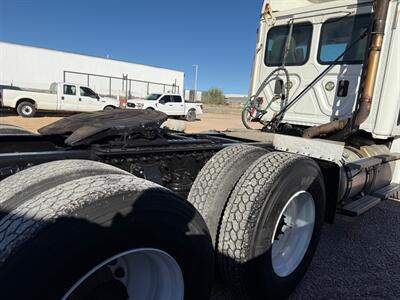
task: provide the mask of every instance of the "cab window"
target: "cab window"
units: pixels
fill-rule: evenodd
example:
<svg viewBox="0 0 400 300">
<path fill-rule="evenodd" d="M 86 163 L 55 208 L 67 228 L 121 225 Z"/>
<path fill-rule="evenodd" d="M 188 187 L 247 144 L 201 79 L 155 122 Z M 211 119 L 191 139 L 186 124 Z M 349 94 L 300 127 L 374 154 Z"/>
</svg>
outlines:
<svg viewBox="0 0 400 300">
<path fill-rule="evenodd" d="M 76 86 L 72 85 L 64 85 L 63 87 L 63 91 L 64 95 L 76 95 Z"/>
<path fill-rule="evenodd" d="M 290 66 L 298 66 L 303 65 L 307 62 L 309 58 L 313 27 L 311 23 L 298 23 L 293 25 L 293 29 L 288 53 L 286 59 L 285 65 Z M 290 29 L 290 25 L 284 25 L 282 26 L 277 26 L 270 29 L 268 33 L 266 47 L 265 64 L 268 66 L 280 66 L 283 64 L 284 56 L 284 52 Z"/>
<path fill-rule="evenodd" d="M 80 95 L 82 96 L 94 98 L 97 98 L 97 94 L 89 88 L 85 87 L 80 87 Z"/>
<path fill-rule="evenodd" d="M 171 102 L 171 97 L 168 95 L 164 96 L 159 100 L 162 101 L 165 103 L 167 103 Z"/>
<path fill-rule="evenodd" d="M 320 40 L 318 55 L 318 60 L 320 64 L 331 64 L 356 40 L 369 28 L 371 21 L 371 17 L 370 13 L 365 15 L 351 16 L 352 17 L 335 18 L 327 20 L 322 26 Z M 353 47 L 337 64 L 362 64 L 366 53 L 368 39 L 364 38 L 355 45 Z"/>
<path fill-rule="evenodd" d="M 50 86 L 50 93 L 55 94 L 57 94 L 58 87 L 58 83 L 52 83 Z"/>
<path fill-rule="evenodd" d="M 172 96 L 172 99 L 174 103 L 181 103 L 182 101 L 182 97 L 180 96 Z"/>
</svg>

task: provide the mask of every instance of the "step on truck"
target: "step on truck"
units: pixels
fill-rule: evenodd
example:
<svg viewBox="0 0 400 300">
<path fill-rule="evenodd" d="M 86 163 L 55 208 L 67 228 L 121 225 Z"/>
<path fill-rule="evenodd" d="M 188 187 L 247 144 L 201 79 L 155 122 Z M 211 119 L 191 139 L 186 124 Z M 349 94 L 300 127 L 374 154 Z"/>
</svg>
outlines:
<svg viewBox="0 0 400 300">
<path fill-rule="evenodd" d="M 34 117 L 37 111 L 76 112 L 90 112 L 102 110 L 111 110 L 119 107 L 120 105 L 118 100 L 101 96 L 88 87 L 71 83 L 66 83 L 52 83 L 48 91 L 40 90 L 17 88 L 4 88 L 1 93 L 0 106 L 15 109 L 18 114 L 23 117 Z"/>
<path fill-rule="evenodd" d="M 263 7 L 255 55 L 250 98 L 244 109 L 243 120 L 247 128 L 256 123 L 263 129 L 244 129 L 194 134 L 186 134 L 161 125 L 167 120 L 167 115 L 159 111 L 141 110 L 99 112 L 70 116 L 40 129 L 38 134 L 10 125 L 0 126 L 0 282 L 2 299 L 208 299 L 214 282 L 226 284 L 236 299 L 278 299 L 288 297 L 305 274 L 315 252 L 323 223 L 334 223 L 336 213 L 357 217 L 389 198 L 398 199 L 400 168 L 399 110 L 400 106 L 399 64 L 399 0 L 348 1 L 311 1 L 292 1 L 293 5 L 280 10 L 280 1 L 266 1 Z"/>
</svg>

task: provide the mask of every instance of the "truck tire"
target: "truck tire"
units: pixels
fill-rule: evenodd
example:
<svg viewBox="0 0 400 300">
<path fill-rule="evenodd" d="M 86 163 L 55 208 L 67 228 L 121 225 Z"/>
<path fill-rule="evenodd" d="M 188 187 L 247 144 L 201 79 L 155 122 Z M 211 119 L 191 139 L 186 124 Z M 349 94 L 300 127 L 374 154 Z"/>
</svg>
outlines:
<svg viewBox="0 0 400 300">
<path fill-rule="evenodd" d="M 220 151 L 209 160 L 199 173 L 191 189 L 187 200 L 192 203 L 200 213 L 206 222 L 210 231 L 214 246 L 216 246 L 217 237 L 220 223 L 224 210 L 225 206 L 234 187 L 247 168 L 256 160 L 267 153 L 266 149 L 242 144 L 228 147 Z"/>
<path fill-rule="evenodd" d="M 115 167 L 94 161 L 82 160 L 63 160 L 50 162 L 28 168 L 0 181 L 0 219 L 10 211 L 14 209 L 27 200 L 41 193 L 46 190 L 66 182 L 90 176 L 106 174 L 122 174 L 129 175 L 129 173 Z"/>
<path fill-rule="evenodd" d="M 28 135 L 34 134 L 34 133 L 21 127 L 15 125 L 7 124 L 0 124 L 0 135 L 25 135 L 30 134 Z"/>
<path fill-rule="evenodd" d="M 190 109 L 187 114 L 185 118 L 188 122 L 193 122 L 197 120 L 197 116 L 196 111 L 195 109 Z"/>
<path fill-rule="evenodd" d="M 241 178 L 229 198 L 222 221 L 218 244 L 219 255 L 218 259 L 220 275 L 228 285 L 235 289 L 234 294 L 240 299 L 281 299 L 289 296 L 305 273 L 311 261 L 317 246 L 324 218 L 325 204 L 325 189 L 323 177 L 319 166 L 311 159 L 287 153 L 272 152 L 255 161 Z"/>
<path fill-rule="evenodd" d="M 21 117 L 30 118 L 35 116 L 36 112 L 36 108 L 34 104 L 30 102 L 21 102 L 17 107 L 17 112 Z"/>
<path fill-rule="evenodd" d="M 213 272 L 213 254 L 211 242 L 206 225 L 201 217 L 189 203 L 168 190 L 148 181 L 132 176 L 114 174 L 88 177 L 68 182 L 52 188 L 24 202 L 0 221 L 0 279 L 3 299 L 121 299 L 158 300 L 193 299 L 209 299 Z"/>
<path fill-rule="evenodd" d="M 112 111 L 116 109 L 116 107 L 112 106 L 106 106 L 104 109 L 104 111 Z"/>
</svg>

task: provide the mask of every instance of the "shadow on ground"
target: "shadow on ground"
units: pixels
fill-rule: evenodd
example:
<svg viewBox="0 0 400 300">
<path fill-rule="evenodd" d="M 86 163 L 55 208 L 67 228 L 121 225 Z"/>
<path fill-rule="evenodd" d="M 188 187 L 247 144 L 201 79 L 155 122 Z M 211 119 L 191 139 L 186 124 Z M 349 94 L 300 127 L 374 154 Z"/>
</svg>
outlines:
<svg viewBox="0 0 400 300">
<path fill-rule="evenodd" d="M 400 294 L 400 202 L 386 201 L 359 218 L 350 218 L 338 215 L 335 225 L 325 225 L 322 234 L 320 243 L 316 254 L 308 272 L 290 299 L 398 299 Z M 218 300 L 233 299 L 231 292 L 225 287 L 219 287 L 214 290 L 212 300 Z"/>
<path fill-rule="evenodd" d="M 75 113 L 69 113 L 51 112 L 42 112 L 40 111 L 36 113 L 35 117 L 65 117 L 73 115 Z M 6 108 L 0 108 L 0 117 L 17 116 L 18 116 L 17 112 L 15 110 Z"/>
</svg>

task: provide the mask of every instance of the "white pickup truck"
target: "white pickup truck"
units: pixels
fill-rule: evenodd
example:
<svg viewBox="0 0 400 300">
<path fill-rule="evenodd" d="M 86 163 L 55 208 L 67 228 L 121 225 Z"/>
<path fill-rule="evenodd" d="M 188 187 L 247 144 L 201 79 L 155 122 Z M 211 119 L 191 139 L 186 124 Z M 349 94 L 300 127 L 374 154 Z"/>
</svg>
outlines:
<svg viewBox="0 0 400 300">
<path fill-rule="evenodd" d="M 22 89 L 3 89 L 1 94 L 0 105 L 4 107 L 15 108 L 20 116 L 25 117 L 33 117 L 38 110 L 49 111 L 80 112 L 87 112 L 103 110 L 110 110 L 119 107 L 119 101 L 115 99 L 101 97 L 91 89 L 85 86 L 67 83 L 52 83 L 49 90 L 45 91 Z"/>
<path fill-rule="evenodd" d="M 177 94 L 169 94 L 151 94 L 144 99 L 132 99 L 128 100 L 127 106 L 128 108 L 143 109 L 147 109 L 158 110 L 163 112 L 170 116 L 184 117 L 186 120 L 191 122 L 196 120 L 203 112 L 201 103 L 189 102 L 185 102 L 181 95 Z"/>
</svg>

